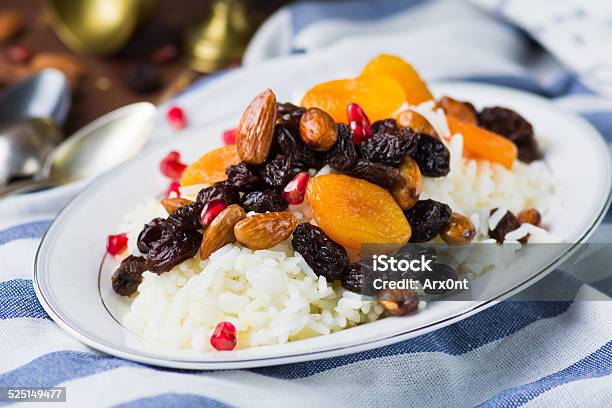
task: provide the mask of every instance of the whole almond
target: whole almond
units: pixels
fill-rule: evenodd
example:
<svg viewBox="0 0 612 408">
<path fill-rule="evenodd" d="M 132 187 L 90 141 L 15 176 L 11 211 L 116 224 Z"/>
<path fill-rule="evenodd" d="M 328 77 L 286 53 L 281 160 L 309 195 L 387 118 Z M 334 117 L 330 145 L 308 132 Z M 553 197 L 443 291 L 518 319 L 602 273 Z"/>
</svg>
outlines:
<svg viewBox="0 0 612 408">
<path fill-rule="evenodd" d="M 184 206 L 192 203 L 192 201 L 183 198 L 179 198 L 178 197 L 174 198 L 168 198 L 162 199 L 161 203 L 169 214 L 173 213 L 180 208 Z"/>
<path fill-rule="evenodd" d="M 211 223 L 204 232 L 203 238 L 200 249 L 200 255 L 201 259 L 208 259 L 212 253 L 226 245 L 235 242 L 236 238 L 234 234 L 234 228 L 237 223 L 246 217 L 246 213 L 244 209 L 237 204 L 233 204 L 224 209 Z"/>
<path fill-rule="evenodd" d="M 23 20 L 20 14 L 15 11 L 5 10 L 0 12 L 0 42 L 8 41 L 15 37 L 22 31 L 23 27 Z"/>
<path fill-rule="evenodd" d="M 401 127 L 405 127 L 410 128 L 416 133 L 423 133 L 431 136 L 437 139 L 441 139 L 438 134 L 428 120 L 420 114 L 414 111 L 407 110 L 398 114 L 397 118 L 397 122 Z"/>
<path fill-rule="evenodd" d="M 234 228 L 234 233 L 238 242 L 244 246 L 252 250 L 267 249 L 276 245 L 287 239 L 293 232 L 297 225 L 297 221 L 293 214 L 286 212 L 271 212 L 273 213 L 258 214 L 248 217 L 238 222 Z"/>
<path fill-rule="evenodd" d="M 269 89 L 267 89 L 252 100 L 243 113 L 238 126 L 236 136 L 236 142 L 238 154 L 242 162 L 249 164 L 256 165 L 262 164 L 266 160 L 269 153 L 273 138 L 274 129 L 276 118 L 276 98 L 273 92 Z"/>
<path fill-rule="evenodd" d="M 422 188 L 422 176 L 417 163 L 411 157 L 405 157 L 399 168 L 400 176 L 400 181 L 393 186 L 390 192 L 400 207 L 405 211 L 415 205 L 419 198 Z"/>
<path fill-rule="evenodd" d="M 301 116 L 299 129 L 301 138 L 307 146 L 316 151 L 326 151 L 333 147 L 338 137 L 337 126 L 332 117 L 324 111 L 318 108 L 310 108 Z"/>
</svg>

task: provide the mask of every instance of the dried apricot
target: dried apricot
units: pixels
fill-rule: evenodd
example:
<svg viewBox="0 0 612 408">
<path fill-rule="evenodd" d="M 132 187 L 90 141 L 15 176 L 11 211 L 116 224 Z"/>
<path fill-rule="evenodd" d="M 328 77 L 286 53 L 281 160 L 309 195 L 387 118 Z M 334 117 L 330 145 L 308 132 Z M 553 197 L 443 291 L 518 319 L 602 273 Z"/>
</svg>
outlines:
<svg viewBox="0 0 612 408">
<path fill-rule="evenodd" d="M 228 178 L 224 170 L 229 166 L 240 163 L 240 159 L 237 153 L 236 145 L 228 145 L 211 151 L 205 154 L 196 161 L 187 167 L 184 171 L 180 182 L 181 186 L 187 186 L 199 184 L 206 184 L 210 185 Z"/>
<path fill-rule="evenodd" d="M 401 58 L 397 56 L 385 54 L 381 54 L 369 61 L 362 71 L 362 75 L 373 75 L 377 77 L 384 75 L 390 76 L 397 80 L 404 90 L 407 101 L 413 105 L 417 105 L 423 102 L 434 99 L 426 84 L 421 78 L 415 69 L 411 65 Z"/>
<path fill-rule="evenodd" d="M 372 122 L 390 117 L 405 101 L 405 94 L 401 85 L 397 80 L 387 75 L 363 75 L 355 79 L 346 79 L 329 81 L 316 85 L 308 91 L 301 101 L 301 105 L 306 108 L 317 107 L 328 113 L 336 122 L 343 123 L 347 122 L 346 108 L 349 103 L 356 103 L 360 105 Z"/>
<path fill-rule="evenodd" d="M 471 157 L 501 164 L 510 169 L 517 157 L 517 149 L 516 145 L 506 138 L 471 123 L 462 121 L 452 116 L 447 116 L 447 120 L 451 134 L 461 133 L 463 137 L 464 152 Z"/>
<path fill-rule="evenodd" d="M 411 237 L 411 228 L 401 209 L 388 191 L 367 181 L 340 174 L 327 174 L 310 179 L 307 189 L 307 196 L 312 208 L 313 217 L 321 229 L 333 240 L 348 248 L 359 250 L 362 244 L 369 243 L 384 243 L 404 245 Z"/>
</svg>

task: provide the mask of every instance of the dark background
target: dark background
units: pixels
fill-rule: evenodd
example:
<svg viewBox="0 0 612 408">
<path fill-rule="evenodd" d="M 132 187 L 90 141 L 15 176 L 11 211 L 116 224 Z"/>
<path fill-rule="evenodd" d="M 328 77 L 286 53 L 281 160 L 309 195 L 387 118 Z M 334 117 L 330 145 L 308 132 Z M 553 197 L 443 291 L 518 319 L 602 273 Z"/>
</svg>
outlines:
<svg viewBox="0 0 612 408">
<path fill-rule="evenodd" d="M 73 103 L 65 128 L 66 134 L 71 134 L 92 120 L 114 109 L 127 104 L 144 100 L 156 103 L 177 76 L 186 71 L 188 67 L 180 51 L 182 39 L 182 31 L 185 27 L 203 20 L 209 11 L 211 0 L 159 0 L 159 5 L 154 16 L 136 32 L 124 49 L 111 57 L 100 58 L 92 55 L 77 54 L 68 48 L 57 36 L 52 27 L 45 0 L 0 0 L 0 10 L 13 10 L 18 12 L 24 20 L 25 28 L 21 35 L 7 43 L 0 44 L 0 64 L 8 64 L 6 56 L 9 48 L 24 45 L 34 54 L 38 52 L 58 52 L 76 56 L 85 67 L 86 73 L 73 93 Z M 127 84 L 130 73 L 151 60 L 151 56 L 157 49 L 171 43 L 177 47 L 179 54 L 175 60 L 162 64 L 155 64 L 155 70 L 159 75 L 160 88 L 150 92 L 136 92 Z M 289 1 L 274 0 L 262 2 L 250 1 L 249 11 L 258 22 Z"/>
</svg>

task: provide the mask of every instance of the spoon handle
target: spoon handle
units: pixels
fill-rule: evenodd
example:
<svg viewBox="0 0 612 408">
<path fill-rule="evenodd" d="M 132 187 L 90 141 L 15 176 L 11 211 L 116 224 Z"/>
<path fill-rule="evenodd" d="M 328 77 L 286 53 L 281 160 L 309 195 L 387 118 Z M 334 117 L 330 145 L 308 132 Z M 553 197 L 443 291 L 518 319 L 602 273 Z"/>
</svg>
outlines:
<svg viewBox="0 0 612 408">
<path fill-rule="evenodd" d="M 0 199 L 8 197 L 13 195 L 31 192 L 48 188 L 56 186 L 56 184 L 49 180 L 42 179 L 44 180 L 25 180 L 12 183 L 4 187 L 0 188 Z"/>
</svg>

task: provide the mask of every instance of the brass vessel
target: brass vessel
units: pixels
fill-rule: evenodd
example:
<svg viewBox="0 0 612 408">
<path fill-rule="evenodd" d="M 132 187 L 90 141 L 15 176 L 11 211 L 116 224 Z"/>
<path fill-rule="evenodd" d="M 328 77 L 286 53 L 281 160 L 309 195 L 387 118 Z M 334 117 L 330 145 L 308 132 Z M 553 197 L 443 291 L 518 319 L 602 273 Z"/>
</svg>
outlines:
<svg viewBox="0 0 612 408">
<path fill-rule="evenodd" d="M 53 26 L 58 35 L 68 46 L 76 51 L 90 53 L 102 56 L 118 51 L 129 40 L 137 26 L 150 17 L 157 6 L 157 0 L 49 0 L 49 9 L 52 19 Z"/>
<path fill-rule="evenodd" d="M 250 14 L 245 1 L 239 0 L 217 0 L 212 3 L 210 15 L 200 24 L 188 30 L 185 37 L 187 55 L 192 68 L 202 73 L 209 73 L 235 63 L 239 63 L 250 37 L 254 31 L 256 24 L 255 18 Z"/>
</svg>

